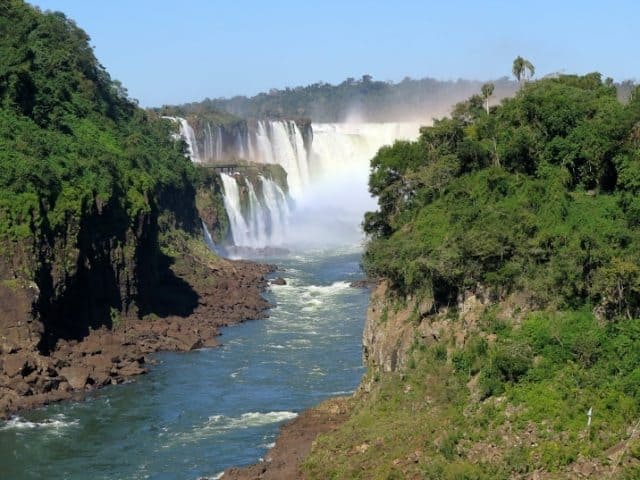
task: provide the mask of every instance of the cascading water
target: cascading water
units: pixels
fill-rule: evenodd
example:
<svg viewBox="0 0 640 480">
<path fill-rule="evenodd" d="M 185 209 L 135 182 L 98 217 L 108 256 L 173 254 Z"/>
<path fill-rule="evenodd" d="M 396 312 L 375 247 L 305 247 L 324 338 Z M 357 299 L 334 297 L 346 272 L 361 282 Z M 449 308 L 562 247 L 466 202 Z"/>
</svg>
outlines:
<svg viewBox="0 0 640 480">
<path fill-rule="evenodd" d="M 222 172 L 221 176 L 225 193 L 224 198 L 225 208 L 229 218 L 232 237 L 234 245 L 238 247 L 260 248 L 268 246 L 280 246 L 284 242 L 290 215 L 289 200 L 280 186 L 273 180 L 260 175 L 258 178 L 259 184 L 258 190 L 249 178 L 238 175 L 230 175 Z"/>
<path fill-rule="evenodd" d="M 267 227 L 267 223 L 265 217 L 265 210 L 259 201 L 252 183 L 248 178 L 244 178 L 247 190 L 249 203 L 248 208 L 249 225 L 250 231 L 255 240 L 255 244 L 261 246 L 265 244 L 268 238 Z"/>
<path fill-rule="evenodd" d="M 200 142 L 196 141 L 196 136 L 192 129 L 185 120 L 178 117 L 168 117 L 180 122 L 182 135 L 189 146 L 193 160 L 208 163 L 220 163 L 228 161 L 244 160 L 257 163 L 276 164 L 282 165 L 288 173 L 288 185 L 294 197 L 301 196 L 309 184 L 308 154 L 302 133 L 296 123 L 292 121 L 258 121 L 251 128 L 243 129 L 237 129 L 231 133 L 223 134 L 223 129 L 208 122 L 200 134 Z"/>
<path fill-rule="evenodd" d="M 276 122 L 258 122 L 266 125 L 258 130 L 268 132 L 267 136 L 268 148 L 258 150 L 256 161 L 260 162 L 280 164 L 287 172 L 288 185 L 292 196 L 296 198 L 302 197 L 309 183 L 308 156 L 304 146 L 304 141 L 298 126 L 293 121 L 280 121 Z"/>
<path fill-rule="evenodd" d="M 371 160 L 382 146 L 391 144 L 396 140 L 417 138 L 420 125 L 405 123 L 374 124 L 370 123 L 312 124 L 313 138 L 309 154 L 310 185 L 305 191 L 303 196 L 296 198 L 296 210 L 293 215 L 287 243 L 297 246 L 319 246 L 361 242 L 363 235 L 360 225 L 365 211 L 376 209 L 376 205 L 368 191 L 368 180 Z"/>
<path fill-rule="evenodd" d="M 199 153 L 199 149 L 194 130 L 185 118 L 179 117 L 164 116 L 162 117 L 179 123 L 180 127 L 180 135 L 186 143 L 188 151 L 187 154 L 193 162 L 200 163 L 203 161 Z M 206 145 L 205 150 L 206 152 Z"/>
<path fill-rule="evenodd" d="M 230 221 L 234 246 L 257 248 L 272 246 L 285 246 L 289 248 L 311 244 L 322 245 L 359 241 L 362 237 L 360 224 L 364 211 L 376 208 L 367 188 L 370 160 L 383 145 L 391 144 L 398 139 L 417 139 L 420 124 L 413 123 L 360 123 L 312 124 L 304 133 L 294 121 L 261 121 L 225 133 L 222 127 L 209 124 L 199 134 L 200 150 L 193 130 L 185 120 L 175 117 L 181 126 L 181 132 L 191 151 L 194 161 L 215 162 L 242 159 L 257 163 L 281 165 L 287 173 L 287 185 L 279 186 L 274 180 L 262 177 L 254 184 L 250 179 L 238 180 L 235 176 L 223 175 L 225 205 Z M 295 204 L 295 209 L 290 208 L 290 204 Z M 288 187 L 288 195 L 283 192 Z"/>
<path fill-rule="evenodd" d="M 234 245 L 239 246 L 251 246 L 249 228 L 243 214 L 242 209 L 238 184 L 235 177 L 224 173 L 221 174 L 224 191 L 224 199 L 225 209 L 228 215 L 231 227 L 231 232 Z"/>
<path fill-rule="evenodd" d="M 282 245 L 286 239 L 290 215 L 289 202 L 286 195 L 280 186 L 273 181 L 260 176 L 265 206 L 270 216 L 271 234 L 272 240 L 275 245 Z"/>
</svg>

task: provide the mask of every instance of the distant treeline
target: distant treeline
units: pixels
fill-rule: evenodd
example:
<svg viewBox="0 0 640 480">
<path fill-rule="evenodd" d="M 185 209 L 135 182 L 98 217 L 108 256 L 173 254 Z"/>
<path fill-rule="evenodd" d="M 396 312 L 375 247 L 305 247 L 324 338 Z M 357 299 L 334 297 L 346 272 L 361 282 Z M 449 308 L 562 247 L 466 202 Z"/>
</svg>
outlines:
<svg viewBox="0 0 640 480">
<path fill-rule="evenodd" d="M 408 77 L 398 83 L 373 80 L 370 75 L 363 75 L 361 79 L 349 78 L 337 85 L 322 82 L 280 90 L 272 89 L 252 97 L 238 96 L 228 99 L 224 98 L 212 99 L 171 107 L 162 107 L 161 111 L 180 112 L 184 114 L 205 114 L 214 111 L 222 111 L 245 118 L 293 119 L 309 118 L 316 122 L 338 122 L 351 119 L 373 121 L 423 120 L 447 114 L 450 106 L 480 91 L 483 82 L 472 80 L 443 81 L 430 78 L 416 80 Z M 505 76 L 495 81 L 495 92 L 493 98 L 496 102 L 502 98 L 514 94 L 518 84 Z"/>
<path fill-rule="evenodd" d="M 221 123 L 233 122 L 233 118 L 224 113 L 244 118 L 294 119 L 307 118 L 317 122 L 339 122 L 349 120 L 378 121 L 426 120 L 448 114 L 451 106 L 479 92 L 484 82 L 473 80 L 444 81 L 431 78 L 413 79 L 408 77 L 397 83 L 373 80 L 370 75 L 363 75 L 361 79 L 349 78 L 337 85 L 321 82 L 309 85 L 282 89 L 272 89 L 252 97 L 242 96 L 212 99 L 175 106 L 164 106 L 157 110 L 165 114 L 218 116 Z M 495 89 L 491 99 L 496 105 L 502 98 L 514 95 L 518 84 L 507 76 L 494 81 Z M 635 86 L 634 81 L 626 80 L 617 84 L 619 100 L 626 101 Z"/>
</svg>

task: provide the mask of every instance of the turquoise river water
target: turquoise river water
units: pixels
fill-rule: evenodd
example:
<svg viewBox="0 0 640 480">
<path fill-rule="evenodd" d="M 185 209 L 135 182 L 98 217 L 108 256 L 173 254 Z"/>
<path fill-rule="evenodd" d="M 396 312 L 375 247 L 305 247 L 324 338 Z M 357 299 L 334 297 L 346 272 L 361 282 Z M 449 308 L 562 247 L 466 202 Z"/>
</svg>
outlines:
<svg viewBox="0 0 640 480">
<path fill-rule="evenodd" d="M 362 278 L 359 249 L 354 247 L 297 254 L 265 260 L 282 266 L 287 285 L 271 287 L 265 296 L 277 306 L 270 313 L 270 318 L 224 329 L 222 337 L 223 347 L 184 353 L 166 353 L 155 355 L 160 364 L 152 367 L 150 373 L 127 384 L 98 390 L 83 402 L 57 404 L 23 414 L 0 424 L 0 479 L 14 480 L 31 479 L 148 479 L 159 480 L 217 478 L 224 468 L 255 463 L 275 440 L 280 425 L 328 397 L 352 393 L 362 376 L 361 338 L 368 296 L 367 291 L 348 287 L 351 281 Z"/>
</svg>

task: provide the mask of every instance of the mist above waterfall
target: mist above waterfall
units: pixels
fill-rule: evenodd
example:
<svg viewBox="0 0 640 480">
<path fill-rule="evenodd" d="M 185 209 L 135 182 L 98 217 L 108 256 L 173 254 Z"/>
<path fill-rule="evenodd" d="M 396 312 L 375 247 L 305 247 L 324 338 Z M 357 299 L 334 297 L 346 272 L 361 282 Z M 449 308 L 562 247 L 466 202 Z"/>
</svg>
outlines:
<svg viewBox="0 0 640 480">
<path fill-rule="evenodd" d="M 363 240 L 361 225 L 365 211 L 376 209 L 376 204 L 368 192 L 368 181 L 371 159 L 383 145 L 391 144 L 398 139 L 416 139 L 419 129 L 419 124 L 402 123 L 342 123 L 338 124 L 313 124 L 313 141 L 310 156 L 311 184 L 301 197 L 296 199 L 296 209 L 293 213 L 289 235 L 289 239 L 292 245 L 300 247 L 316 247 L 358 243 Z"/>
</svg>

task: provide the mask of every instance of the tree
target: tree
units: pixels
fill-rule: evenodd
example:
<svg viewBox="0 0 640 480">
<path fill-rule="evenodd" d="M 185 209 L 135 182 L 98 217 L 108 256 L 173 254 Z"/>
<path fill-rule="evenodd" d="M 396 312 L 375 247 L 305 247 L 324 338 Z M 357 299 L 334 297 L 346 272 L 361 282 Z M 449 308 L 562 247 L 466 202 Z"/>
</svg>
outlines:
<svg viewBox="0 0 640 480">
<path fill-rule="evenodd" d="M 489 99 L 492 95 L 496 86 L 492 83 L 490 81 L 489 83 L 485 83 L 481 88 L 482 95 L 485 101 L 486 109 L 488 115 L 489 113 Z"/>
<path fill-rule="evenodd" d="M 533 64 L 528 60 L 520 56 L 513 60 L 512 72 L 517 81 L 522 85 L 529 79 L 533 77 L 535 73 L 535 68 Z"/>
</svg>

